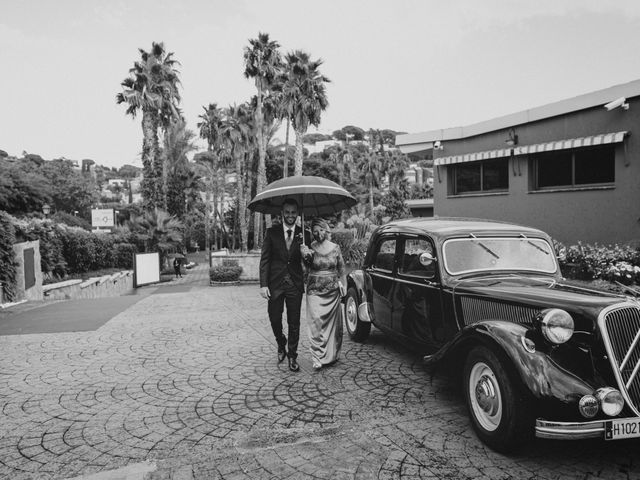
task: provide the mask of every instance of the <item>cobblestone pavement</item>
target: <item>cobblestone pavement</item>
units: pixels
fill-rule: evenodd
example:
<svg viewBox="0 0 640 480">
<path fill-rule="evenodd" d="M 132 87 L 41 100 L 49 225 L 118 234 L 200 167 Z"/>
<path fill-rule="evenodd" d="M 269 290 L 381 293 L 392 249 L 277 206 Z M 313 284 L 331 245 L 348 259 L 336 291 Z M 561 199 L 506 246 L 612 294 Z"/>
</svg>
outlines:
<svg viewBox="0 0 640 480">
<path fill-rule="evenodd" d="M 462 397 L 448 376 L 427 372 L 417 357 L 375 330 L 366 344 L 353 343 L 346 336 L 341 360 L 333 367 L 314 372 L 307 353 L 306 328 L 303 323 L 299 373 L 289 373 L 285 363 L 277 364 L 276 351 L 266 314 L 266 302 L 259 297 L 257 285 L 218 288 L 195 285 L 196 274 L 181 281 L 173 294 L 166 289 L 147 296 L 92 332 L 0 336 L 0 477 L 14 479 L 48 478 L 213 479 L 304 479 L 496 479 L 519 478 L 562 479 L 617 479 L 640 478 L 640 442 L 554 442 L 538 440 L 517 455 L 503 456 L 483 447 L 471 430 Z"/>
</svg>

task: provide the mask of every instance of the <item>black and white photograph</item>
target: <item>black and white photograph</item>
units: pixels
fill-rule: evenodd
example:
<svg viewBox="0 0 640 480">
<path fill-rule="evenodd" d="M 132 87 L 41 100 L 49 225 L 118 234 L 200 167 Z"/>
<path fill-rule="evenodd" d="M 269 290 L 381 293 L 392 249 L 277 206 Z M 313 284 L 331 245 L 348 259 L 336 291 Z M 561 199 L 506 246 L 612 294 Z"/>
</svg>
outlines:
<svg viewBox="0 0 640 480">
<path fill-rule="evenodd" d="M 634 0 L 397 0 L 308 1 L 304 0 L 0 0 L 0 480 L 640 480 L 640 3 Z"/>
</svg>

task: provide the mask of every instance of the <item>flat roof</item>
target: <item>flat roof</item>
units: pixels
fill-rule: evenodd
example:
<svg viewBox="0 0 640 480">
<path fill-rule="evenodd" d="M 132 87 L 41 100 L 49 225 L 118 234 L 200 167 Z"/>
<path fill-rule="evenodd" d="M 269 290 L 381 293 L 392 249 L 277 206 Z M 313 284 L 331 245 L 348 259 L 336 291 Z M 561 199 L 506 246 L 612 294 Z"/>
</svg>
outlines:
<svg viewBox="0 0 640 480">
<path fill-rule="evenodd" d="M 419 133 L 400 135 L 396 136 L 396 146 L 401 147 L 402 153 L 410 153 L 432 148 L 435 141 L 455 140 L 479 135 L 557 116 L 603 105 L 621 97 L 632 98 L 640 95 L 640 79 L 621 84 L 538 107 L 484 121 L 466 126 L 435 130 Z"/>
</svg>

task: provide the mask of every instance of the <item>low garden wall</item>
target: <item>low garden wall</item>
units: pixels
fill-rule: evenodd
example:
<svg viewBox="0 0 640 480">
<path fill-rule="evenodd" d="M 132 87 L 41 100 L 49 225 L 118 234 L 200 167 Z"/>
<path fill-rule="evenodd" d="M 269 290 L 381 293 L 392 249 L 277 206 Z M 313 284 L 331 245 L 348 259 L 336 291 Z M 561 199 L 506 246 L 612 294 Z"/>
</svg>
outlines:
<svg viewBox="0 0 640 480">
<path fill-rule="evenodd" d="M 71 280 L 45 285 L 42 287 L 45 300 L 87 299 L 119 296 L 127 293 L 133 291 L 133 271 L 129 271 L 114 272 L 114 274 L 91 278 L 86 280 Z"/>
</svg>

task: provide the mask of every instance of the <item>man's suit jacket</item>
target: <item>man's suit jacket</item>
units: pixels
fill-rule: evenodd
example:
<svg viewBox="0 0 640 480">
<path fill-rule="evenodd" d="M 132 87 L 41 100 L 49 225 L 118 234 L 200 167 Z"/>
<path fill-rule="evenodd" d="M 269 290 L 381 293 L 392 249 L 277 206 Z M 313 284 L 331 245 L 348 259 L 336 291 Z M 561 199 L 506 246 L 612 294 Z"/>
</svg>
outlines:
<svg viewBox="0 0 640 480">
<path fill-rule="evenodd" d="M 261 252 L 260 269 L 260 287 L 269 287 L 273 299 L 285 290 L 285 278 L 288 276 L 295 287 L 302 293 L 304 290 L 304 286 L 300 247 L 302 243 L 302 229 L 296 226 L 293 233 L 293 238 L 290 249 L 287 250 L 283 225 L 277 225 L 267 229 Z M 309 246 L 310 236 L 308 230 L 305 237 Z"/>
</svg>

